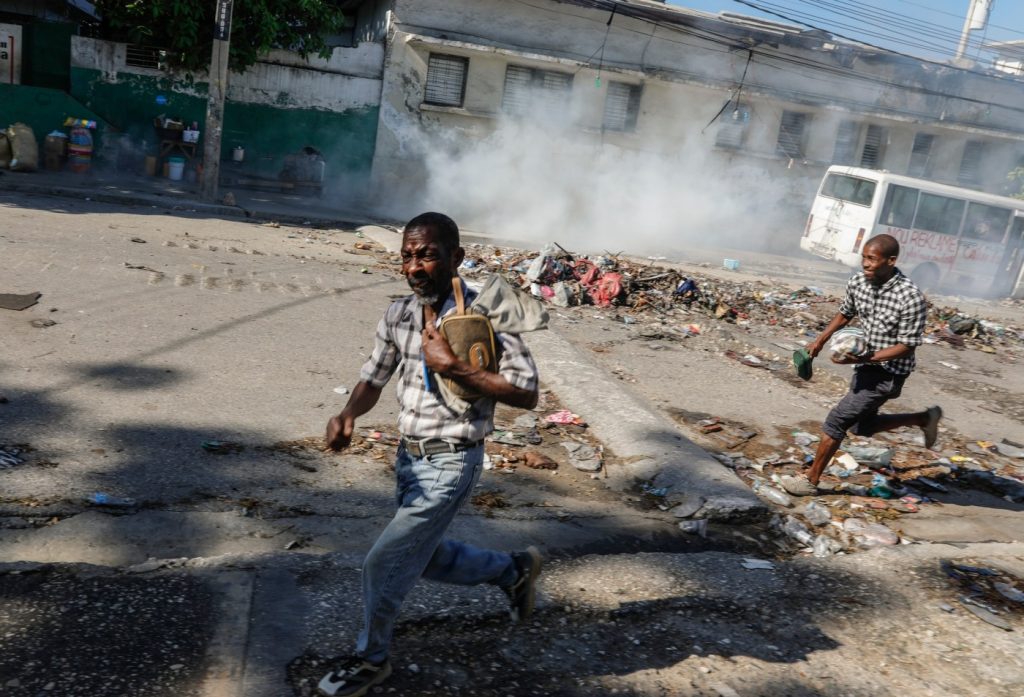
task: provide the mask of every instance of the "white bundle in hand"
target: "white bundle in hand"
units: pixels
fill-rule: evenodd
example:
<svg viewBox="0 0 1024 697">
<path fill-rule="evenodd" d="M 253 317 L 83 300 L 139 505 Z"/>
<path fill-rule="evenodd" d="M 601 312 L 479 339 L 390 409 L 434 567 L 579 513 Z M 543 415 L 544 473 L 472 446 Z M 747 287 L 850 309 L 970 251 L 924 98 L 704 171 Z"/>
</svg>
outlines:
<svg viewBox="0 0 1024 697">
<path fill-rule="evenodd" d="M 857 358 L 866 353 L 868 349 L 867 340 L 863 330 L 859 328 L 844 328 L 835 332 L 829 344 L 828 348 L 834 359 Z"/>
</svg>

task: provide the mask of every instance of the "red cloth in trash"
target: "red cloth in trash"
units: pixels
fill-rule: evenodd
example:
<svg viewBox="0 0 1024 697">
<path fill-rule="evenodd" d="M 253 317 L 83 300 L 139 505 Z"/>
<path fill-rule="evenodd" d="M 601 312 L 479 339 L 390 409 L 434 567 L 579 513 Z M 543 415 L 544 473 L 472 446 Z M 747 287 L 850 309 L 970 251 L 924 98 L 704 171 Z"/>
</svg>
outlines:
<svg viewBox="0 0 1024 697">
<path fill-rule="evenodd" d="M 590 295 L 596 306 L 604 307 L 608 306 L 623 293 L 622 282 L 622 275 L 616 272 L 608 272 L 601 276 L 594 287 L 590 288 Z"/>
</svg>

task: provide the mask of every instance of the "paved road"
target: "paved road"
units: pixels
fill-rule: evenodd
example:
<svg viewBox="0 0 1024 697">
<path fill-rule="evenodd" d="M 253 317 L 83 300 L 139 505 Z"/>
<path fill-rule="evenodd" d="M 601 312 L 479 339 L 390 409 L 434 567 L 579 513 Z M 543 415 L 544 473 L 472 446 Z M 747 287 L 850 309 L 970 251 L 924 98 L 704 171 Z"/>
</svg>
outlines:
<svg viewBox="0 0 1024 697">
<path fill-rule="evenodd" d="M 348 649 L 356 625 L 360 555 L 389 514 L 389 449 L 368 439 L 357 452 L 332 457 L 316 451 L 311 440 L 346 399 L 334 389 L 352 386 L 382 307 L 405 290 L 386 254 L 358 248 L 368 242 L 349 231 L 317 230 L 1 193 L 4 292 L 43 291 L 40 304 L 21 313 L 0 312 L 0 426 L 0 445 L 29 445 L 24 463 L 0 472 L 0 685 L 11 695 L 305 695 L 323 657 Z M 947 614 L 958 593 L 939 570 L 939 559 L 997 562 L 1019 576 L 1024 552 L 1019 545 L 917 545 L 824 561 L 783 556 L 763 527 L 711 523 L 707 539 L 680 534 L 671 518 L 621 481 L 645 456 L 615 457 L 613 446 L 606 480 L 571 470 L 487 472 L 480 487 L 491 503 L 469 507 L 454 528 L 459 535 L 509 549 L 537 540 L 550 555 L 537 621 L 519 628 L 508 626 L 500 593 L 425 585 L 413 594 L 398 634 L 394 688 L 399 694 L 835 694 L 1020 694 L 1024 681 L 1016 636 L 982 623 L 961 606 Z M 559 332 L 536 342 L 541 363 L 552 367 L 544 406 L 619 413 L 577 389 L 557 365 L 583 370 L 594 364 L 564 351 Z M 593 433 L 542 430 L 544 448 L 555 456 L 564 437 L 621 439 L 630 429 L 602 426 Z M 700 454 L 683 445 L 696 479 L 673 479 L 699 486 L 728 483 L 721 467 L 705 478 Z M 388 432 L 395 420 L 394 402 L 386 398 L 360 425 Z M 127 509 L 90 506 L 85 500 L 96 491 L 135 500 Z M 746 571 L 744 557 L 773 558 L 775 570 Z M 201 447 L 214 440 L 239 446 L 217 454 Z M 511 426 L 520 414 L 501 413 L 502 424 Z M 1020 630 L 1020 615 L 1006 616 Z"/>
</svg>

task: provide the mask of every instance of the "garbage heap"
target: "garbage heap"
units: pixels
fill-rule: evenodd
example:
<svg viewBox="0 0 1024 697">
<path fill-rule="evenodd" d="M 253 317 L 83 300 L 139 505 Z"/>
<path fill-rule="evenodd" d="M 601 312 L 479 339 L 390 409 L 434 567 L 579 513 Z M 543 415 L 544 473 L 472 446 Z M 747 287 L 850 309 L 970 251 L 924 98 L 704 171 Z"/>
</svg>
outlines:
<svg viewBox="0 0 1024 697">
<path fill-rule="evenodd" d="M 676 315 L 701 315 L 758 333 L 780 326 L 812 339 L 836 313 L 840 300 L 811 285 L 795 289 L 765 280 L 733 280 L 682 271 L 611 254 L 588 256 L 575 254 L 552 242 L 536 253 L 485 245 L 469 245 L 460 273 L 468 277 L 500 272 L 509 282 L 560 308 L 585 305 L 618 312 L 626 324 L 664 322 Z M 969 315 L 956 308 L 931 306 L 924 339 L 926 343 L 945 342 L 957 348 L 969 348 L 991 353 L 1003 353 L 1003 349 L 1024 349 L 1024 329 Z M 701 333 L 701 325 L 690 322 L 677 328 L 683 336 Z"/>
</svg>

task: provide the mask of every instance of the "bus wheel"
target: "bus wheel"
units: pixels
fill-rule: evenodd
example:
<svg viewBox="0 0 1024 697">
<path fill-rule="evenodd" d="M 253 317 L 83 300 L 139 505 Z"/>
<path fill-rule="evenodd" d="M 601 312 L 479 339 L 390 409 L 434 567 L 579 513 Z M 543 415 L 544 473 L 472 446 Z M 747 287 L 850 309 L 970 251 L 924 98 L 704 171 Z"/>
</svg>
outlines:
<svg viewBox="0 0 1024 697">
<path fill-rule="evenodd" d="M 918 266 L 911 272 L 910 278 L 921 291 L 930 291 L 935 290 L 938 284 L 940 276 L 938 268 L 932 264 L 926 263 Z"/>
</svg>

